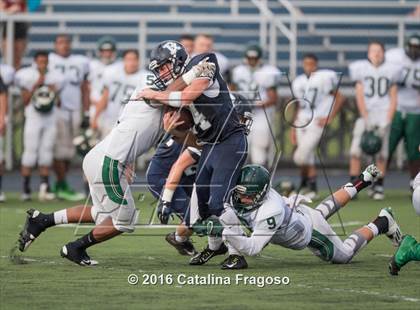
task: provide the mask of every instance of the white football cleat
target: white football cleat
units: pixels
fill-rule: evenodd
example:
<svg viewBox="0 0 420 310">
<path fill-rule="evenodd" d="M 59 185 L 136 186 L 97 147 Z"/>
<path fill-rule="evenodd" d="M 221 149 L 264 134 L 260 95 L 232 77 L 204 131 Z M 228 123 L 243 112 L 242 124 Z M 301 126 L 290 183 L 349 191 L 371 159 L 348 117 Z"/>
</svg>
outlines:
<svg viewBox="0 0 420 310">
<path fill-rule="evenodd" d="M 40 186 L 38 197 L 39 201 L 43 202 L 44 201 L 50 201 L 55 199 L 55 194 L 51 192 L 48 191 L 48 186 L 46 183 L 42 183 Z"/>
<path fill-rule="evenodd" d="M 385 208 L 383 208 L 380 212 L 378 216 L 381 217 L 386 217 L 388 221 L 388 230 L 385 234 L 392 242 L 395 247 L 398 247 L 402 239 L 402 233 L 399 226 L 396 221 L 394 217 L 392 209 L 389 207 Z"/>
</svg>

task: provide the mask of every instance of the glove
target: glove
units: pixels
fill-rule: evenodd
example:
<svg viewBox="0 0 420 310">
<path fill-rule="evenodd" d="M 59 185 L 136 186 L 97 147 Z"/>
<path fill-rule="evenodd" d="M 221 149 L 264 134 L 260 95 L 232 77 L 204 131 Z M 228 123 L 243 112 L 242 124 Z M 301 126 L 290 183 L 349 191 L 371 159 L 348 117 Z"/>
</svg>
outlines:
<svg viewBox="0 0 420 310">
<path fill-rule="evenodd" d="M 193 67 L 194 70 L 196 70 L 196 77 L 206 77 L 211 79 L 214 75 L 216 70 L 216 65 L 213 63 L 211 63 L 207 62 L 208 58 L 209 57 L 206 58 Z"/>
<path fill-rule="evenodd" d="M 89 113 L 87 112 L 85 112 L 82 119 L 81 125 L 81 129 L 88 129 L 90 126 L 90 120 Z"/>
<path fill-rule="evenodd" d="M 160 200 L 158 205 L 157 214 L 161 224 L 167 224 L 169 220 L 169 216 L 171 215 L 171 202 Z"/>
<path fill-rule="evenodd" d="M 206 236 L 222 236 L 223 227 L 222 225 L 216 216 L 210 216 L 208 219 L 204 220 L 199 220 L 195 223 L 192 226 L 193 231 L 199 236 L 201 237 Z"/>
<path fill-rule="evenodd" d="M 216 64 L 207 62 L 208 58 L 209 57 L 207 57 L 196 65 L 191 68 L 188 72 L 182 75 L 182 78 L 187 85 L 190 85 L 194 79 L 202 77 L 208 78 L 212 79 L 215 73 L 216 69 Z"/>
</svg>

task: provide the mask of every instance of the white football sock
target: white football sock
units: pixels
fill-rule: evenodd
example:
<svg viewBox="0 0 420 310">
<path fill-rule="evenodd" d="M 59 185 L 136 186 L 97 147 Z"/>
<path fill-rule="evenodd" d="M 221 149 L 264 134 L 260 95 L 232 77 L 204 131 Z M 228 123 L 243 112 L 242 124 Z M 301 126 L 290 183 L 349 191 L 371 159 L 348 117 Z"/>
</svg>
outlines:
<svg viewBox="0 0 420 310">
<path fill-rule="evenodd" d="M 65 209 L 62 210 L 54 212 L 54 221 L 56 225 L 61 224 L 66 224 L 68 223 L 67 214 L 67 210 Z"/>
<path fill-rule="evenodd" d="M 175 240 L 178 242 L 184 242 L 188 240 L 188 238 L 184 236 L 179 236 L 177 232 L 175 234 Z"/>
<path fill-rule="evenodd" d="M 208 244 L 210 249 L 213 250 L 218 250 L 222 244 L 223 243 L 223 239 L 220 237 L 213 237 L 209 236 L 208 239 Z"/>
</svg>

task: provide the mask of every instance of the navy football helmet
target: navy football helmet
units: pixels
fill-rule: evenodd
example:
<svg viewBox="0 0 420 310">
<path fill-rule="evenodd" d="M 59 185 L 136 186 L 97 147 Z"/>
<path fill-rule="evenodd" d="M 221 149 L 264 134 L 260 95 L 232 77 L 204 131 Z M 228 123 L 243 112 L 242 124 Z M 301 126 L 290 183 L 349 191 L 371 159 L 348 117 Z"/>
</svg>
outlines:
<svg viewBox="0 0 420 310">
<path fill-rule="evenodd" d="M 157 87 L 161 90 L 164 90 L 170 82 L 180 76 L 184 72 L 185 68 L 188 63 L 189 58 L 188 54 L 182 44 L 176 41 L 172 40 L 168 40 L 160 43 L 151 51 L 150 61 L 149 66 L 149 70 L 153 72 L 156 78 L 153 83 Z M 167 73 L 160 75 L 160 68 L 165 65 L 169 65 L 170 67 Z"/>
</svg>

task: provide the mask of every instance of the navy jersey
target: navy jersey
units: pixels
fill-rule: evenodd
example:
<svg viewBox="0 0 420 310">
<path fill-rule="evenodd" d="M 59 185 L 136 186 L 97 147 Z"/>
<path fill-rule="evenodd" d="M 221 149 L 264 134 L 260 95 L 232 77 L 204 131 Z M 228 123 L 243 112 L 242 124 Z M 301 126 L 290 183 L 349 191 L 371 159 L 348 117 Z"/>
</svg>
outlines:
<svg viewBox="0 0 420 310">
<path fill-rule="evenodd" d="M 152 160 L 157 159 L 157 164 L 166 168 L 170 169 L 179 156 L 183 148 L 183 145 L 178 143 L 174 141 L 170 135 L 165 135 L 159 144 L 154 155 L 153 156 Z"/>
<path fill-rule="evenodd" d="M 205 53 L 193 57 L 186 67 L 187 71 L 204 59 L 208 58 L 207 62 L 213 62 L 216 66 L 216 71 L 208 87 L 189 107 L 194 120 L 194 125 L 193 130 L 200 143 L 213 143 L 222 141 L 226 139 L 235 132 L 244 131 L 244 127 L 240 124 L 238 115 L 234 109 L 226 82 L 222 78 L 215 54 L 211 53 Z"/>
</svg>

